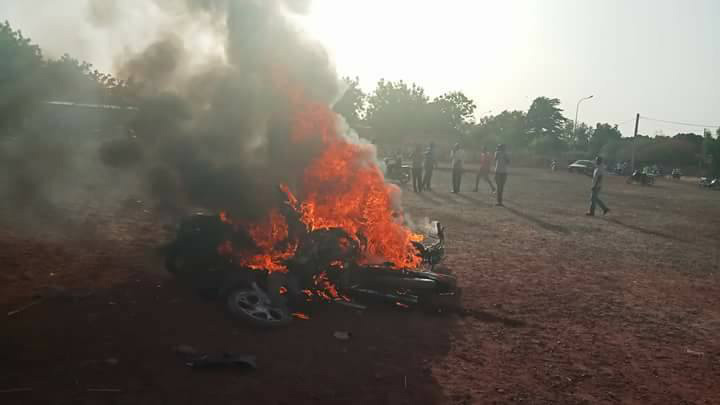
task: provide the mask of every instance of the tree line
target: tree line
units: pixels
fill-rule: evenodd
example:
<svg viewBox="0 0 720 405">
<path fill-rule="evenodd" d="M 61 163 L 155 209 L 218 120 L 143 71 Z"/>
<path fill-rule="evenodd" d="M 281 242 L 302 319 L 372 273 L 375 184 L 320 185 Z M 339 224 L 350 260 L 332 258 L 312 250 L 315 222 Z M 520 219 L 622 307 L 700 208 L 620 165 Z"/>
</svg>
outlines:
<svg viewBox="0 0 720 405">
<path fill-rule="evenodd" d="M 634 153 L 636 160 L 642 164 L 657 164 L 669 167 L 702 167 L 720 176 L 720 127 L 714 137 L 711 132 L 701 133 L 679 133 L 673 136 L 650 136 L 639 134 L 635 139 L 623 136 L 617 125 L 601 122 L 593 126 L 580 122 L 575 126 L 573 121 L 565 117 L 558 98 L 538 97 L 532 102 L 527 111 L 509 110 L 475 119 L 476 103 L 460 91 L 451 91 L 430 100 L 420 85 L 403 81 L 380 80 L 373 91 L 367 94 L 361 89 L 358 78 L 345 77 L 344 81 L 347 90 L 334 107 L 353 127 L 369 127 L 379 140 L 391 143 L 395 140 L 412 138 L 413 134 L 431 135 L 449 143 L 460 142 L 469 148 L 492 147 L 502 142 L 516 152 L 525 152 L 546 159 L 559 159 L 563 157 L 578 159 L 600 155 L 610 162 L 629 161 Z"/>
<path fill-rule="evenodd" d="M 710 134 L 680 133 L 672 137 L 639 135 L 635 140 L 623 137 L 617 125 L 598 123 L 593 127 L 581 122 L 574 127 L 573 122 L 564 116 L 558 98 L 537 97 L 526 111 L 510 110 L 476 119 L 476 103 L 461 91 L 451 91 L 431 99 L 420 85 L 403 81 L 380 80 L 369 94 L 361 89 L 358 78 L 343 78 L 346 90 L 334 106 L 335 111 L 343 116 L 352 127 L 369 127 L 381 142 L 412 138 L 416 133 L 434 137 L 440 141 L 461 142 L 468 148 L 492 147 L 499 143 L 507 144 L 513 151 L 530 153 L 547 159 L 564 157 L 587 158 L 599 154 L 609 161 L 629 160 L 634 146 L 636 159 L 643 162 L 679 167 L 706 164 L 716 175 L 720 175 L 720 140 Z M 0 25 L 0 133 L 22 124 L 23 117 L 40 102 L 54 100 L 102 104 L 131 105 L 138 102 L 138 90 L 131 79 L 122 80 L 94 69 L 91 64 L 76 59 L 66 54 L 59 58 L 46 58 L 39 47 L 6 22 Z"/>
</svg>

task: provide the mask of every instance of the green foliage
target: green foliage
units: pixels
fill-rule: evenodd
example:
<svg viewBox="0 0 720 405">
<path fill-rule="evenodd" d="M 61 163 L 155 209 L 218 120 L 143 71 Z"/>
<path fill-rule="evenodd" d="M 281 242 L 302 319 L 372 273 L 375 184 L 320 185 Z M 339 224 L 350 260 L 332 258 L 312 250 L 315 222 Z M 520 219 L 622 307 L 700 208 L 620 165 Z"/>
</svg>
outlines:
<svg viewBox="0 0 720 405">
<path fill-rule="evenodd" d="M 502 143 L 509 145 L 513 150 L 523 149 L 527 147 L 529 143 L 529 139 L 526 129 L 526 116 L 524 112 L 515 110 L 517 111 L 504 111 L 496 116 L 483 117 L 472 132 L 472 136 L 476 143 L 490 147 Z"/>
<path fill-rule="evenodd" d="M 706 156 L 710 158 L 710 175 L 715 176 L 720 176 L 720 128 L 718 128 L 717 133 L 717 138 L 713 139 L 711 133 L 706 133 L 703 142 L 703 149 L 706 155 Z"/>
<path fill-rule="evenodd" d="M 346 86 L 346 89 L 341 98 L 334 105 L 334 111 L 343 116 L 352 127 L 357 124 L 363 119 L 365 112 L 367 96 L 359 86 L 359 78 L 354 78 L 344 77 L 343 81 Z"/>
<path fill-rule="evenodd" d="M 433 130 L 444 133 L 452 133 L 458 135 L 464 134 L 472 125 L 474 121 L 474 113 L 476 109 L 475 103 L 463 93 L 458 91 L 446 93 L 436 98 L 429 105 L 429 124 Z"/>
<path fill-rule="evenodd" d="M 567 144 L 562 140 L 567 119 L 562 114 L 563 110 L 559 108 L 560 100 L 556 98 L 538 97 L 533 101 L 527 114 L 527 130 L 532 140 L 531 146 L 534 151 L 542 155 L 549 155 L 565 149 Z"/>
<path fill-rule="evenodd" d="M 591 155 L 595 155 L 600 154 L 606 144 L 614 141 L 618 141 L 621 139 L 622 135 L 616 124 L 614 127 L 607 123 L 597 123 L 589 141 L 589 151 Z M 604 158 L 610 159 L 609 155 Z"/>
<path fill-rule="evenodd" d="M 550 136 L 554 138 L 561 138 L 565 124 L 567 120 L 562 114 L 563 110 L 559 108 L 560 100 L 556 98 L 538 97 L 533 101 L 527 114 L 527 125 L 528 133 L 533 137 Z"/>
<path fill-rule="evenodd" d="M 590 140 L 593 134 L 594 129 L 586 124 L 581 122 L 575 127 L 573 121 L 569 120 L 565 123 L 565 128 L 563 140 L 567 143 L 570 149 L 576 151 L 587 152 L 589 147 Z"/>
<path fill-rule="evenodd" d="M 378 83 L 376 89 L 368 98 L 367 102 L 366 123 L 378 133 L 386 136 L 405 135 L 425 131 L 426 115 L 428 108 L 428 99 L 423 88 L 415 84 L 408 84 L 403 81 L 386 81 L 381 79 Z"/>
<path fill-rule="evenodd" d="M 40 48 L 22 35 L 21 31 L 14 31 L 7 21 L 0 26 L 0 128 L 17 125 L 25 110 L 29 109 L 41 94 L 43 87 L 39 80 L 43 62 L 42 54 Z"/>
<path fill-rule="evenodd" d="M 58 60 L 45 60 L 40 49 L 20 32 L 13 30 L 9 23 L 6 22 L 0 26 L 0 129 L 11 128 L 19 125 L 26 114 L 40 102 L 52 99 L 88 103 L 103 103 L 124 104 L 132 102 L 134 91 L 130 83 L 118 80 L 109 75 L 93 70 L 89 63 L 79 61 L 65 54 Z"/>
</svg>

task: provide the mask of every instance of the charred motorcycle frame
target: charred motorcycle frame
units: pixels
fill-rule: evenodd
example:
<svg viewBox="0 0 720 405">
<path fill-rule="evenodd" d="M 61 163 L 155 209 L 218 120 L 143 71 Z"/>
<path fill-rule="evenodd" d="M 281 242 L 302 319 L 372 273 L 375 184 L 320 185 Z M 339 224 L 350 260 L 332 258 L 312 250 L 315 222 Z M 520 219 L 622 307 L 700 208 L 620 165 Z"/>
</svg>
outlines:
<svg viewBox="0 0 720 405">
<path fill-rule="evenodd" d="M 358 242 L 340 229 L 317 230 L 306 234 L 302 240 L 295 255 L 285 263 L 288 271 L 284 273 L 238 267 L 230 258 L 219 253 L 218 246 L 238 232 L 216 215 L 194 215 L 180 222 L 174 240 L 165 248 L 165 263 L 168 271 L 200 292 L 221 299 L 227 312 L 233 317 L 262 326 L 277 326 L 287 324 L 291 319 L 291 310 L 308 300 L 319 297 L 326 301 L 357 306 L 357 300 L 367 303 L 378 301 L 407 306 L 434 307 L 455 305 L 459 294 L 455 276 L 435 272 L 437 266 L 444 258 L 445 229 L 437 223 L 437 241 L 429 245 L 413 242 L 418 256 L 422 258 L 422 269 L 399 269 L 390 264 L 362 264 L 359 259 L 361 250 Z"/>
</svg>

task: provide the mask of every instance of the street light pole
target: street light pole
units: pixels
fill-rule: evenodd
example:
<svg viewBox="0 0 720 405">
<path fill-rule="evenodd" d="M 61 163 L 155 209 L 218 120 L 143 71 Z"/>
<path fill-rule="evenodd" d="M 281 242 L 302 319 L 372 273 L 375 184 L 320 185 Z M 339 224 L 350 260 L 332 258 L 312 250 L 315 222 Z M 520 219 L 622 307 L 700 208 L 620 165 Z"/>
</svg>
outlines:
<svg viewBox="0 0 720 405">
<path fill-rule="evenodd" d="M 579 108 L 581 102 L 585 100 L 588 100 L 594 97 L 594 95 L 590 95 L 590 96 L 582 98 L 577 102 L 575 119 L 573 124 L 573 128 L 572 137 L 576 136 L 576 132 L 578 116 Z"/>
</svg>

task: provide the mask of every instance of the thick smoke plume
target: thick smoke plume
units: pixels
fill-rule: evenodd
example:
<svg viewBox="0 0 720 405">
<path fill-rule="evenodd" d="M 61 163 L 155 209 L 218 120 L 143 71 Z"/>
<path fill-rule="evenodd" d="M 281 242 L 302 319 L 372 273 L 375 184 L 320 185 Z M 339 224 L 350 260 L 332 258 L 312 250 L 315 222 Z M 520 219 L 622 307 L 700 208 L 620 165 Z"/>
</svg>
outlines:
<svg viewBox="0 0 720 405">
<path fill-rule="evenodd" d="M 289 99 L 278 85 L 279 77 L 301 84 L 313 100 L 330 104 L 338 95 L 337 78 L 326 52 L 318 45 L 305 39 L 290 21 L 295 13 L 305 12 L 309 5 L 307 1 L 275 0 L 187 0 L 184 4 L 155 0 L 158 5 L 167 5 L 168 19 L 173 22 L 173 28 L 141 51 L 125 55 L 116 62 L 120 77 L 129 77 L 140 86 L 143 101 L 132 129 L 137 136 L 127 141 L 104 145 L 102 152 L 103 161 L 122 170 L 131 169 L 147 180 L 149 191 L 164 209 L 197 208 L 235 210 L 234 214 L 250 217 L 267 212 L 268 206 L 278 200 L 277 184 L 294 182 L 319 151 L 310 144 L 289 146 Z M 91 14 L 98 17 L 107 14 L 96 5 Z M 205 48 L 199 47 L 198 42 L 187 39 L 204 37 Z M 113 20 L 95 18 L 95 22 L 104 22 L 112 29 Z"/>
</svg>

